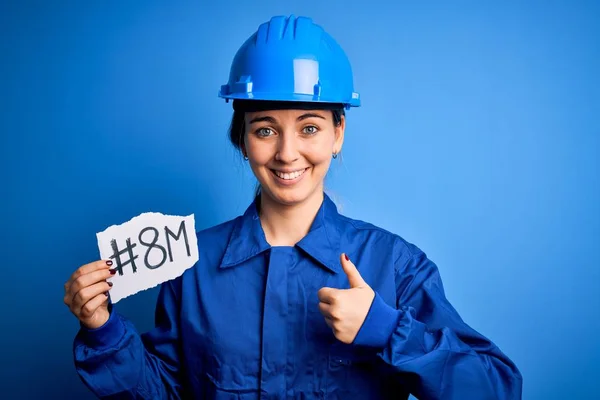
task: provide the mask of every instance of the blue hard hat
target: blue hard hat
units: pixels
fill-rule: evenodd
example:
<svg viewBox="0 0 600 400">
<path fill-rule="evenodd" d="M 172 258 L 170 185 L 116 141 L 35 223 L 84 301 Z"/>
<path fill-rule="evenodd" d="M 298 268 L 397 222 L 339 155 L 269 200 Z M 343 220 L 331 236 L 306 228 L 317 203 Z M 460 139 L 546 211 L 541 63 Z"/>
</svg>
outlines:
<svg viewBox="0 0 600 400">
<path fill-rule="evenodd" d="M 228 83 L 221 86 L 219 97 L 226 99 L 250 100 L 340 103 L 347 108 L 360 106 L 360 96 L 354 90 L 352 69 L 346 54 L 336 41 L 318 25 L 309 18 L 292 16 L 288 17 L 278 16 L 265 23 L 261 24 L 257 31 L 237 51 L 231 66 Z"/>
</svg>

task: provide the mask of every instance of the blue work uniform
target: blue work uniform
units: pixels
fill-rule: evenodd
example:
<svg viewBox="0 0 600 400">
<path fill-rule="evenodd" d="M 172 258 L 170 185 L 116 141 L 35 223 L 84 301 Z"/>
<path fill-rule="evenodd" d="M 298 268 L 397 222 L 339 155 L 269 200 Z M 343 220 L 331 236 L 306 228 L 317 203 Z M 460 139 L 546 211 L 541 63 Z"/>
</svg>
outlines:
<svg viewBox="0 0 600 400">
<path fill-rule="evenodd" d="M 74 353 L 77 371 L 84 382 L 98 397 L 110 399 L 177 399 L 184 398 L 230 400 L 273 399 L 407 399 L 410 392 L 420 399 L 521 399 L 522 377 L 513 362 L 492 342 L 468 326 L 446 299 L 437 267 L 420 249 L 398 236 L 368 223 L 348 218 L 340 214 L 328 195 L 324 199 L 307 235 L 294 246 L 269 246 L 260 222 L 256 199 L 243 215 L 218 226 L 198 232 L 199 261 L 180 277 L 162 284 L 156 308 L 156 327 L 141 336 L 131 323 L 113 309 L 107 322 L 96 330 L 81 329 L 75 338 Z M 353 343 L 345 344 L 337 340 L 319 310 L 317 291 L 324 287 L 349 288 L 349 283 L 340 263 L 340 254 L 347 253 L 365 281 L 376 293 L 368 314 Z"/>
</svg>

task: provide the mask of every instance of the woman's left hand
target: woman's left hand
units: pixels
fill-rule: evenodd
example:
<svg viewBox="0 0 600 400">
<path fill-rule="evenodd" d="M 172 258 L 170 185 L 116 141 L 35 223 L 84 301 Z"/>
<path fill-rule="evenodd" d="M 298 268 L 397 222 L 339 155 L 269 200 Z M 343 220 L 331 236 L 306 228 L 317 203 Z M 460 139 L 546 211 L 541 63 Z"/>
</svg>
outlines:
<svg viewBox="0 0 600 400">
<path fill-rule="evenodd" d="M 364 281 L 354 264 L 347 257 L 345 253 L 340 256 L 343 269 L 348 278 L 350 285 L 350 289 L 338 289 L 326 287 L 322 288 L 318 291 L 319 305 L 320 311 L 325 318 L 326 322 L 333 332 L 336 338 L 340 341 L 347 344 L 351 344 L 354 340 L 364 321 L 372 304 L 375 294 L 371 287 Z"/>
</svg>

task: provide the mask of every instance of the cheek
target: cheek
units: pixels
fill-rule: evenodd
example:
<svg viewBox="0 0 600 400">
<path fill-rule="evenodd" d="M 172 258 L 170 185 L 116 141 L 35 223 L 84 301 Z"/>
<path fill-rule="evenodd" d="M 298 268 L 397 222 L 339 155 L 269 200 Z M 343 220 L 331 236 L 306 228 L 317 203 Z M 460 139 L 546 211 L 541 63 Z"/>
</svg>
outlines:
<svg viewBox="0 0 600 400">
<path fill-rule="evenodd" d="M 322 168 L 326 168 L 328 167 L 330 162 L 331 154 L 329 151 L 322 151 L 322 150 L 317 153 L 313 153 L 313 155 L 308 159 L 312 162 L 311 163 Z"/>
<path fill-rule="evenodd" d="M 266 142 L 260 142 L 255 139 L 250 138 L 246 140 L 246 148 L 248 153 L 255 164 L 259 165 L 267 163 L 273 156 L 273 146 Z"/>
<path fill-rule="evenodd" d="M 333 144 L 330 140 L 323 140 L 321 141 L 315 141 L 315 143 L 311 143 L 306 149 L 306 156 L 313 164 L 317 165 L 317 164 L 325 166 L 329 164 L 332 156 L 332 152 Z"/>
</svg>

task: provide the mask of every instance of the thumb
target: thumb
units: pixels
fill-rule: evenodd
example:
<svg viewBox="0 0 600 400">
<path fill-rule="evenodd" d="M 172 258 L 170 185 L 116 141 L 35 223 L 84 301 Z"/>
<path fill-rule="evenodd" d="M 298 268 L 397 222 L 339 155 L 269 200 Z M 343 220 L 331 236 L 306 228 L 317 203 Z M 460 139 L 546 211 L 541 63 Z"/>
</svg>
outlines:
<svg viewBox="0 0 600 400">
<path fill-rule="evenodd" d="M 344 271 L 348 278 L 349 283 L 351 288 L 366 286 L 366 284 L 356 267 L 349 258 L 345 252 L 341 256 L 341 261 L 342 267 Z"/>
</svg>

